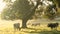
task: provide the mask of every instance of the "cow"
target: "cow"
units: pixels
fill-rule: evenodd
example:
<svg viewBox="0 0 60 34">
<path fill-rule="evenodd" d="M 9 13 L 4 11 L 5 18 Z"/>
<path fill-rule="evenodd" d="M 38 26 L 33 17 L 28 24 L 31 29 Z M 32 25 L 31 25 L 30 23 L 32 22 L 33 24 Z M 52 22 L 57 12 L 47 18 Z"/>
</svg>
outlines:
<svg viewBox="0 0 60 34">
<path fill-rule="evenodd" d="M 13 26 L 14 26 L 14 30 L 20 30 L 20 23 L 14 23 Z"/>
<path fill-rule="evenodd" d="M 51 29 L 56 28 L 57 30 L 57 26 L 58 28 L 59 23 L 49 23 L 47 26 L 51 28 Z"/>
<path fill-rule="evenodd" d="M 28 23 L 28 25 L 35 26 L 40 26 L 40 23 Z"/>
<path fill-rule="evenodd" d="M 40 26 L 40 23 L 32 23 L 32 26 Z"/>
</svg>

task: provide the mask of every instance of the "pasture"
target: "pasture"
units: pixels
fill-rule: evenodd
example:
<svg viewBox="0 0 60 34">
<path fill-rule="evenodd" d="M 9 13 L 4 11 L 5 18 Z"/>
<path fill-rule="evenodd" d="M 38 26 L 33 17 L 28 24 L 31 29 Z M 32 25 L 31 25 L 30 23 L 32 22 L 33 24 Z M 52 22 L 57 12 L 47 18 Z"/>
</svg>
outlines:
<svg viewBox="0 0 60 34">
<path fill-rule="evenodd" d="M 60 27 L 57 28 L 57 32 L 54 28 L 54 30 L 51 30 L 51 28 L 49 28 L 43 25 L 39 26 L 34 27 L 33 25 L 33 27 L 31 26 L 28 28 L 22 29 L 19 31 L 14 31 L 14 29 L 9 27 L 7 28 L 0 28 L 0 34 L 60 34 Z"/>
<path fill-rule="evenodd" d="M 14 22 L 16 23 L 16 22 L 21 22 L 21 21 L 4 21 L 4 24 L 3 23 L 1 24 L 1 22 L 3 22 L 3 21 L 0 21 L 0 34 L 60 34 L 60 25 L 57 27 L 57 30 L 54 29 L 52 30 L 51 28 L 47 27 L 47 23 L 43 24 L 40 25 L 40 26 L 31 26 L 31 25 L 27 25 L 28 28 L 25 28 L 25 29 L 21 28 L 21 30 L 20 31 L 14 31 L 13 24 L 14 24 Z M 13 23 L 12 23 L 13 22 Z M 5 25 L 4 25 L 5 24 Z"/>
</svg>

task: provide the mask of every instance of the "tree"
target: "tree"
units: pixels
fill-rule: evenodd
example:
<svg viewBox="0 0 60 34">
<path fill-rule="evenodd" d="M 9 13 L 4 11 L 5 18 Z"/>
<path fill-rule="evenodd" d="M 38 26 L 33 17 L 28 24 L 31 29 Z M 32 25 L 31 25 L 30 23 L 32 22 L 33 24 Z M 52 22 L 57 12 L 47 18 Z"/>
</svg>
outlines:
<svg viewBox="0 0 60 34">
<path fill-rule="evenodd" d="M 15 19 L 13 20 L 18 19 L 22 19 L 22 28 L 27 28 L 27 25 L 26 24 L 29 19 L 34 15 L 36 9 L 40 3 L 39 2 L 40 0 L 35 1 L 37 2 L 36 6 L 29 5 L 29 4 L 28 0 L 16 0 L 10 8 L 6 7 L 9 9 L 5 9 L 2 13 L 3 20 L 4 19 L 10 20 L 8 19 L 12 20 Z M 7 19 L 7 17 L 8 17 L 8 18 Z"/>
<path fill-rule="evenodd" d="M 36 0 L 35 3 L 36 1 L 36 5 L 34 5 L 33 1 L 31 6 L 28 1 L 29 0 L 17 0 L 13 3 L 11 3 L 13 4 L 4 9 L 1 15 L 2 15 L 2 19 L 12 20 L 21 19 L 22 21 L 22 28 L 27 28 L 27 25 L 26 24 L 28 20 L 32 18 L 32 17 L 35 13 L 35 12 L 39 5 L 43 6 L 42 5 L 42 1 L 41 3 L 40 0 Z M 53 13 L 47 12 L 48 14 L 52 14 Z M 49 16 L 50 18 L 50 15 L 46 15 Z M 41 11 L 44 9 L 40 10 Z M 11 1 L 10 0 L 10 2 L 11 2 Z M 39 13 L 39 12 L 38 11 L 38 13 Z"/>
<path fill-rule="evenodd" d="M 49 5 L 47 8 L 46 12 L 45 12 L 48 17 L 50 20 L 54 20 L 55 16 L 56 16 L 57 10 L 56 5 Z"/>
</svg>

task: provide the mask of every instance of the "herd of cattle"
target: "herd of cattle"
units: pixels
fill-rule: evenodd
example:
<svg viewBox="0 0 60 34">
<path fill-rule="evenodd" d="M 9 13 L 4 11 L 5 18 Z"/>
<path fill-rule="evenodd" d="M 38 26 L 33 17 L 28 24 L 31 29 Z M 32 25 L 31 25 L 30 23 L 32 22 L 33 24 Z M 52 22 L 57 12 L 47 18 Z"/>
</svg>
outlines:
<svg viewBox="0 0 60 34">
<path fill-rule="evenodd" d="M 60 25 L 59 24 L 58 22 L 54 23 L 48 23 L 47 27 L 50 27 L 51 29 L 56 28 Z M 13 25 L 15 30 L 20 30 L 20 23 L 16 23 Z M 34 23 L 30 26 L 35 26 L 39 25 L 40 27 L 40 23 Z"/>
</svg>

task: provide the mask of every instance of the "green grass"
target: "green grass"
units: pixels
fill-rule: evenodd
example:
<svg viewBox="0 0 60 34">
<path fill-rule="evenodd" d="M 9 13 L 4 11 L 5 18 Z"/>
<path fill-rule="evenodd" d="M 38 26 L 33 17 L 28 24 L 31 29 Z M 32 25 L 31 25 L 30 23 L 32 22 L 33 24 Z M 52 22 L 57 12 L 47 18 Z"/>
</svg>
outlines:
<svg viewBox="0 0 60 34">
<path fill-rule="evenodd" d="M 34 27 L 31 26 L 30 28 L 21 29 L 20 31 L 14 31 L 14 29 L 12 28 L 7 27 L 9 28 L 0 28 L 0 34 L 60 34 L 60 27 L 57 28 L 57 30 L 51 30 L 50 28 L 42 26 L 38 26 Z"/>
<path fill-rule="evenodd" d="M 10 21 L 5 21 L 7 22 L 3 21 L 5 22 L 1 21 L 2 22 L 4 23 L 0 24 L 2 27 L 4 28 L 1 28 L 0 26 L 0 34 L 60 34 L 60 25 L 57 29 L 57 31 L 55 30 L 51 30 L 51 28 L 47 27 L 47 26 L 46 22 L 45 24 L 41 24 L 40 26 L 29 26 L 28 24 L 28 28 L 24 29 L 22 29 L 19 31 L 14 31 L 13 27 L 11 27 L 12 26 L 14 25 L 12 24 L 16 22 L 12 21 L 14 22 Z M 6 25 L 10 26 L 10 27 L 5 28 L 5 27 L 2 26 L 3 25 L 4 25 L 8 26 Z M 16 21 L 19 22 L 21 21 Z M 11 22 L 11 23 L 10 24 L 10 22 Z"/>
</svg>

